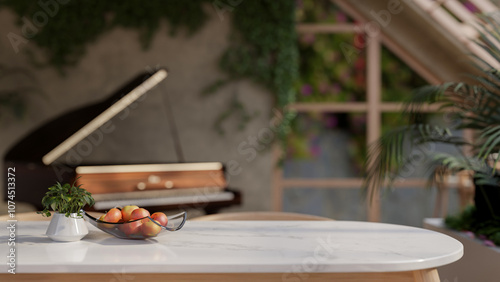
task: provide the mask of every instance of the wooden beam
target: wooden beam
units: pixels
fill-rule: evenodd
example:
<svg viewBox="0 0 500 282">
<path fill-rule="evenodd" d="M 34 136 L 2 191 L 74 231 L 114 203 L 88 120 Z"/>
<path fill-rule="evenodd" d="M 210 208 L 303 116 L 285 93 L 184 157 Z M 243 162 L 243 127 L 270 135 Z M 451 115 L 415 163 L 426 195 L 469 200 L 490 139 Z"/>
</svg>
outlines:
<svg viewBox="0 0 500 282">
<path fill-rule="evenodd" d="M 288 109 L 297 111 L 298 112 L 322 112 L 326 113 L 343 112 L 341 113 L 350 112 L 367 112 L 369 107 L 367 102 L 326 102 L 322 103 L 312 102 L 301 102 L 288 105 Z M 379 108 L 381 112 L 401 112 L 403 108 L 403 103 L 397 102 L 383 102 L 379 104 Z M 439 112 L 440 105 L 423 105 L 419 112 L 428 113 L 432 113 Z"/>
<path fill-rule="evenodd" d="M 363 182 L 363 178 L 284 178 L 281 183 L 283 188 L 307 188 L 305 187 L 318 188 L 333 189 L 337 188 L 344 189 L 356 189 L 361 188 Z M 425 188 L 427 183 L 427 179 L 417 178 L 413 178 L 409 179 L 398 179 L 393 182 L 392 187 L 397 189 L 412 188 Z M 451 186 L 448 188 L 456 188 L 455 186 Z"/>
<path fill-rule="evenodd" d="M 414 70 L 430 84 L 438 84 L 444 82 L 440 78 L 433 73 L 433 71 L 424 66 L 424 65 L 411 54 L 402 48 L 393 40 L 383 33 L 381 35 L 382 43 L 397 56 L 402 60 L 409 66 Z M 358 21 L 362 23 L 368 22 L 366 18 L 362 14 L 357 11 L 349 1 L 341 0 L 331 0 L 335 3 L 343 10 Z"/>
<path fill-rule="evenodd" d="M 305 102 L 303 103 L 295 103 L 288 106 L 288 108 L 299 112 L 366 112 L 368 108 L 368 104 L 364 102 L 333 102 L 315 103 L 317 102 L 311 103 Z"/>
<path fill-rule="evenodd" d="M 282 150 L 279 144 L 275 144 L 272 149 L 273 166 L 272 169 L 273 170 L 272 175 L 272 185 L 271 183 L 272 191 L 272 210 L 277 211 L 282 211 L 283 209 L 283 170 L 279 163 L 282 156 Z"/>
<path fill-rule="evenodd" d="M 311 24 L 302 23 L 296 25 L 297 32 L 302 33 L 327 33 L 331 34 L 346 33 L 361 33 L 362 29 L 359 25 L 353 24 L 342 23 L 332 24 L 315 24 L 317 23 Z"/>
<path fill-rule="evenodd" d="M 367 74 L 366 89 L 367 87 L 367 103 L 369 106 L 367 112 L 367 147 L 376 142 L 381 134 L 381 112 L 380 108 L 381 100 L 381 45 L 379 33 L 367 35 L 367 48 L 366 57 L 367 64 L 366 68 Z M 367 192 L 368 212 L 368 221 L 380 221 L 380 191 L 376 190 Z M 370 202 L 369 196 L 372 200 Z"/>
</svg>

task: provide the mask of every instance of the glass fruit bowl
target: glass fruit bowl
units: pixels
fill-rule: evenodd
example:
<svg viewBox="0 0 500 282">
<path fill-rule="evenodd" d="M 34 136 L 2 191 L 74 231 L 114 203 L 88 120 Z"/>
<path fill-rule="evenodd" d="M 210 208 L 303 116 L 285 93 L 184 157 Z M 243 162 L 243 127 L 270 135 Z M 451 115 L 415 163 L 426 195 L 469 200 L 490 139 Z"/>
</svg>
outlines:
<svg viewBox="0 0 500 282">
<path fill-rule="evenodd" d="M 117 223 L 112 223 L 99 220 L 87 212 L 82 210 L 81 212 L 86 220 L 94 226 L 99 229 L 118 238 L 125 239 L 145 239 L 154 237 L 166 231 L 176 231 L 182 228 L 186 220 L 187 215 L 185 211 L 171 216 L 167 216 L 168 220 L 166 226 L 163 226 L 149 216 L 127 222 Z"/>
</svg>

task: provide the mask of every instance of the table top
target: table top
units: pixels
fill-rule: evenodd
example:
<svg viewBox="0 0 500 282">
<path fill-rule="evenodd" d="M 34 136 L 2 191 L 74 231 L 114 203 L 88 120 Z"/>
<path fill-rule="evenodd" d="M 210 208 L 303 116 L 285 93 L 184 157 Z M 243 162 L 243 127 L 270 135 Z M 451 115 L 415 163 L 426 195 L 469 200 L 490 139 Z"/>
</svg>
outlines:
<svg viewBox="0 0 500 282">
<path fill-rule="evenodd" d="M 143 240 L 126 240 L 113 237 L 88 224 L 89 233 L 82 241 L 65 243 L 51 241 L 45 234 L 49 222 L 24 221 L 17 223 L 15 240 L 17 273 L 188 273 L 245 273 L 258 272 L 262 273 L 311 272 L 386 272 L 407 271 L 432 268 L 451 263 L 461 258 L 463 254 L 463 247 L 460 242 L 446 235 L 428 230 L 405 226 L 379 223 L 342 221 L 188 221 L 181 230 L 174 232 L 167 232 L 153 239 Z M 1 236 L 0 243 L 0 253 L 6 254 L 9 250 L 7 235 Z M 8 223 L 2 221 L 0 228 L 4 235 Z M 9 266 L 3 263 L 0 271 L 6 272 Z"/>
</svg>

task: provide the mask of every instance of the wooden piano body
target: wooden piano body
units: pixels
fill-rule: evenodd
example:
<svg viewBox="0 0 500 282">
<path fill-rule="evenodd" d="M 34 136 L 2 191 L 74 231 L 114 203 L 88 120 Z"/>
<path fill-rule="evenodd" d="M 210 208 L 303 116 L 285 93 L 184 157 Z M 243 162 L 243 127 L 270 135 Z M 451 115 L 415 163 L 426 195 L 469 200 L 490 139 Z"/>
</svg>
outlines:
<svg viewBox="0 0 500 282">
<path fill-rule="evenodd" d="M 6 154 L 4 158 L 5 167 L 15 168 L 16 178 L 16 201 L 29 203 L 42 210 L 41 200 L 48 188 L 57 182 L 76 182 L 93 194 L 96 201 L 94 210 L 107 210 L 112 207 L 134 204 L 156 210 L 195 208 L 202 208 L 208 213 L 215 213 L 221 208 L 242 203 L 240 192 L 228 188 L 226 183 L 223 164 L 218 162 L 204 162 L 186 163 L 182 160 L 177 163 L 157 163 L 129 164 L 109 162 L 97 164 L 93 163 L 85 163 L 84 159 L 67 156 L 73 147 L 97 129 L 104 128 L 111 118 L 160 83 L 167 75 L 166 69 L 160 69 L 154 72 L 141 74 L 103 101 L 68 112 L 44 124 L 31 132 L 14 145 Z M 7 189 L 4 189 L 4 199 L 7 200 Z M 7 188 L 7 178 L 4 182 Z"/>
</svg>

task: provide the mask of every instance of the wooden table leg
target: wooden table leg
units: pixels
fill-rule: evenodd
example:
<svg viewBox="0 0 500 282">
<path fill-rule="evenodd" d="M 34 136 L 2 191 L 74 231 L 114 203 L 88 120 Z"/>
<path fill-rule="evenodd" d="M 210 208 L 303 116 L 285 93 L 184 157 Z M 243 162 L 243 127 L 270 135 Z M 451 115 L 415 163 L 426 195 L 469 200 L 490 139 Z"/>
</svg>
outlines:
<svg viewBox="0 0 500 282">
<path fill-rule="evenodd" d="M 425 269 L 427 270 L 422 270 L 414 271 L 414 281 L 417 282 L 440 282 L 440 280 L 437 269 Z"/>
</svg>

